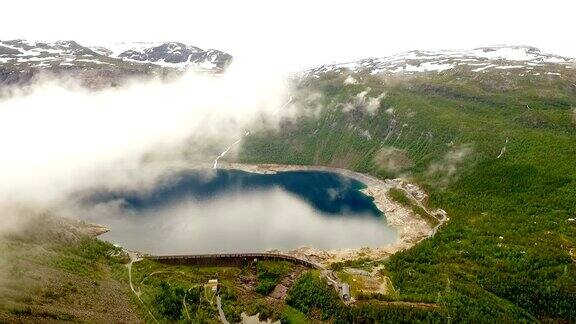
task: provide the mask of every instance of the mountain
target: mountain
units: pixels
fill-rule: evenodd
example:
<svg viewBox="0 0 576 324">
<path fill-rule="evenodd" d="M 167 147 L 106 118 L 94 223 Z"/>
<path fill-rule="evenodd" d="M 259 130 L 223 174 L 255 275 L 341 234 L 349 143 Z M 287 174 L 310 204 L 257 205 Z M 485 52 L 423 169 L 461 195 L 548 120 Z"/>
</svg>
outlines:
<svg viewBox="0 0 576 324">
<path fill-rule="evenodd" d="M 164 75 L 190 69 L 201 72 L 220 73 L 232 62 L 232 56 L 224 52 L 212 49 L 206 50 L 176 42 L 158 43 L 128 43 L 112 44 L 108 46 L 84 46 L 74 41 L 59 41 L 53 42 L 18 40 L 0 41 L 0 85 L 20 84 L 28 82 L 39 73 L 43 72 L 61 76 L 69 76 L 80 79 L 95 87 L 110 85 L 119 82 L 126 77 L 135 76 Z"/>
<path fill-rule="evenodd" d="M 232 56 L 226 53 L 216 50 L 210 49 L 205 51 L 195 46 L 189 46 L 182 43 L 173 42 L 168 43 L 154 44 L 143 44 L 139 47 L 133 47 L 114 56 L 127 60 L 152 63 L 170 67 L 179 67 L 191 65 L 196 67 L 210 70 L 215 68 L 220 69 L 224 69 L 232 60 Z"/>
<path fill-rule="evenodd" d="M 517 46 L 498 46 L 465 51 L 414 51 L 388 57 L 325 65 L 302 72 L 295 77 L 292 98 L 286 108 L 300 111 L 299 118 L 286 120 L 279 129 L 254 130 L 243 141 L 239 159 L 243 163 L 267 163 L 332 166 L 356 171 L 382 179 L 400 177 L 424 187 L 429 195 L 429 204 L 445 210 L 451 219 L 434 236 L 411 248 L 374 263 L 357 261 L 368 270 L 377 265 L 393 284 L 393 292 L 357 294 L 364 300 L 363 306 L 371 305 L 382 312 L 375 318 L 355 307 L 356 316 L 339 316 L 334 306 L 295 302 L 291 304 L 304 313 L 317 306 L 325 318 L 332 318 L 336 322 L 352 322 L 358 315 L 377 323 L 392 310 L 381 310 L 397 303 L 414 303 L 404 321 L 481 323 L 486 322 L 573 322 L 576 318 L 576 156 L 576 70 L 573 59 L 542 53 L 533 47 Z M 295 300 L 322 300 L 320 293 L 303 291 Z M 419 317 L 425 303 L 432 303 L 425 320 Z M 433 310 L 440 311 L 442 319 L 437 319 Z"/>
<path fill-rule="evenodd" d="M 310 75 L 317 75 L 321 73 L 336 72 L 344 70 L 348 70 L 358 73 L 382 74 L 393 75 L 402 74 L 406 75 L 427 72 L 440 72 L 447 71 L 484 73 L 494 71 L 506 74 L 531 75 L 539 75 L 543 73 L 550 75 L 560 74 L 567 69 L 576 70 L 576 59 L 550 54 L 545 54 L 535 47 L 527 46 L 518 46 L 502 45 L 478 48 L 471 50 L 458 50 L 428 51 L 416 50 L 381 58 L 369 58 L 351 62 L 324 65 L 305 72 Z"/>
<path fill-rule="evenodd" d="M 215 49 L 203 50 L 197 47 L 177 42 L 151 43 L 147 42 L 115 43 L 102 46 L 84 46 L 74 41 L 61 41 L 51 42 L 20 40 L 0 41 L 0 85 L 17 84 L 29 82 L 38 72 L 43 72 L 80 78 L 90 85 L 97 87 L 116 84 L 124 77 L 144 75 L 163 75 L 191 69 L 202 72 L 217 73 L 223 72 L 233 59 L 231 55 Z M 529 76 L 556 77 L 576 72 L 576 59 L 543 53 L 535 47 L 502 45 L 478 48 L 470 50 L 454 50 L 432 51 L 416 50 L 385 57 L 360 59 L 356 61 L 323 65 L 295 74 L 299 78 L 318 77 L 325 74 L 350 72 L 360 75 L 384 75 L 394 77 L 402 77 L 422 74 L 439 73 L 514 76 Z"/>
</svg>

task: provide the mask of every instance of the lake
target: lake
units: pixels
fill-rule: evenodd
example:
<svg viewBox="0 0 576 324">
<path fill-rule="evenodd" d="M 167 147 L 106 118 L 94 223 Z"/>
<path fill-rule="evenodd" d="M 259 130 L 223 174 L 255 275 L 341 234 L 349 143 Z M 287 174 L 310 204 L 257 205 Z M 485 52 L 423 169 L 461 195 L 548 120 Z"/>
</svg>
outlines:
<svg viewBox="0 0 576 324">
<path fill-rule="evenodd" d="M 310 171 L 290 171 L 271 174 L 261 174 L 235 170 L 190 170 L 175 174 L 146 192 L 98 190 L 85 197 L 83 203 L 89 211 L 87 219 L 107 226 L 111 231 L 100 237 L 129 249 L 155 254 L 180 254 L 246 252 L 263 252 L 270 249 L 286 250 L 306 246 L 327 250 L 345 248 L 378 247 L 395 242 L 398 234 L 387 226 L 385 217 L 377 208 L 370 197 L 360 191 L 364 186 L 361 182 L 332 172 Z"/>
</svg>

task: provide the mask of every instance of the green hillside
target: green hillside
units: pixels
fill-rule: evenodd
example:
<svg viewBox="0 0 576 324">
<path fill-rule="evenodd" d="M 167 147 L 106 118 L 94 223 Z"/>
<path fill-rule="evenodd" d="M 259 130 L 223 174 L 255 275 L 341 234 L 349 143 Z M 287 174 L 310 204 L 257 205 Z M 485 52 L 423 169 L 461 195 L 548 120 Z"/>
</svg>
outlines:
<svg viewBox="0 0 576 324">
<path fill-rule="evenodd" d="M 397 77 L 352 73 L 345 71 L 328 73 L 295 82 L 293 104 L 302 112 L 296 120 L 285 120 L 279 129 L 260 129 L 247 138 L 243 145 L 240 161 L 252 163 L 315 164 L 342 167 L 384 178 L 401 176 L 423 185 L 431 195 L 430 205 L 447 210 L 451 220 L 436 236 L 407 251 L 396 254 L 386 261 L 386 270 L 402 296 L 424 300 L 433 300 L 445 307 L 451 319 L 464 321 L 571 320 L 576 319 L 576 257 L 572 252 L 576 244 L 576 139 L 576 73 L 523 77 L 499 71 L 481 74 L 456 72 Z M 359 82 L 352 84 L 344 81 L 350 76 Z"/>
</svg>

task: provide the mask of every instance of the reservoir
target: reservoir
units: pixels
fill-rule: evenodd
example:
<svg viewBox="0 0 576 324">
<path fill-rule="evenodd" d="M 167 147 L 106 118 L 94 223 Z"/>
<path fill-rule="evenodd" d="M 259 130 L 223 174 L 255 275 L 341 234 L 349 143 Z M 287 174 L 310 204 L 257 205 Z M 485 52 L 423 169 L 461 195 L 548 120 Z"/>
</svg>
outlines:
<svg viewBox="0 0 576 324">
<path fill-rule="evenodd" d="M 395 242 L 398 234 L 387 226 L 385 216 L 377 209 L 372 198 L 359 191 L 365 186 L 360 182 L 336 173 L 320 171 L 290 171 L 267 174 L 252 173 L 238 170 L 188 170 L 173 174 L 150 189 L 142 192 L 98 190 L 84 197 L 83 204 L 88 212 L 86 219 L 106 226 L 111 230 L 100 238 L 130 249 L 153 254 L 180 254 L 262 252 L 272 249 L 288 250 L 306 246 L 326 250 L 346 248 L 379 247 Z"/>
</svg>

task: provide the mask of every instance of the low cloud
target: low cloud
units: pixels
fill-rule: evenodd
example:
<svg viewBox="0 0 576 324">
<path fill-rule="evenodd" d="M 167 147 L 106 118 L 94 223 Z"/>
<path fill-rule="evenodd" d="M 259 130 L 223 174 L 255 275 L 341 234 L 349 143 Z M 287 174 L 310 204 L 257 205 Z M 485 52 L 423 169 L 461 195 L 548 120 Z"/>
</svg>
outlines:
<svg viewBox="0 0 576 324">
<path fill-rule="evenodd" d="M 370 115 L 374 115 L 380 107 L 381 100 L 386 96 L 385 91 L 376 97 L 372 97 L 368 95 L 371 89 L 369 88 L 361 92 L 354 96 L 350 102 L 344 104 L 343 109 L 344 112 L 349 112 L 355 110 L 361 110 L 366 112 Z"/>
<path fill-rule="evenodd" d="M 377 167 L 383 170 L 394 172 L 405 170 L 413 166 L 413 162 L 412 161 L 405 150 L 400 149 L 392 147 L 384 147 L 377 152 L 374 158 L 374 161 Z"/>
<path fill-rule="evenodd" d="M 241 67 L 231 69 L 223 76 L 187 74 L 178 80 L 169 83 L 158 81 L 134 82 L 124 87 L 93 92 L 74 86 L 67 80 L 43 81 L 24 91 L 12 89 L 0 103 L 0 207 L 3 212 L 0 218 L 0 230 L 15 228 L 21 208 L 41 211 L 62 203 L 73 192 L 96 186 L 145 188 L 152 185 L 167 171 L 184 167 L 192 161 L 210 165 L 223 148 L 239 138 L 264 115 L 269 127 L 283 117 L 282 107 L 288 98 L 285 80 L 282 75 L 272 75 Z"/>
<path fill-rule="evenodd" d="M 473 153 L 473 147 L 469 144 L 463 144 L 461 145 L 453 146 L 440 161 L 438 161 L 431 163 L 427 171 L 429 175 L 440 178 L 440 184 L 446 185 L 455 179 L 457 175 L 467 158 Z"/>
<path fill-rule="evenodd" d="M 359 82 L 354 78 L 355 77 L 349 76 L 344 80 L 344 84 L 349 84 L 347 85 L 356 84 Z"/>
</svg>

